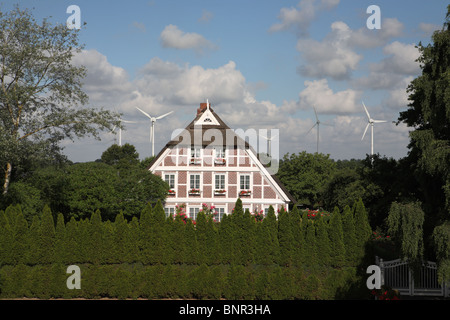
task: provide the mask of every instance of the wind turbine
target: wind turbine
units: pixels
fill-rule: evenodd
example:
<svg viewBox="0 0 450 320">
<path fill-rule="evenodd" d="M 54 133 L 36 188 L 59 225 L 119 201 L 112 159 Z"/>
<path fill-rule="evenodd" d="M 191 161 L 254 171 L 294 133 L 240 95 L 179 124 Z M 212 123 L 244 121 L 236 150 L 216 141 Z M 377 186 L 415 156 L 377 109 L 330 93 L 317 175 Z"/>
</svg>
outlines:
<svg viewBox="0 0 450 320">
<path fill-rule="evenodd" d="M 315 114 L 316 120 L 315 124 L 311 128 L 308 132 L 307 134 L 309 134 L 309 133 L 313 128 L 317 126 L 317 153 L 319 153 L 319 127 L 321 123 L 324 125 L 331 126 L 331 124 L 325 123 L 323 123 L 319 120 L 315 107 L 313 106 Z"/>
<path fill-rule="evenodd" d="M 151 123 L 150 132 L 150 139 L 152 146 L 152 156 L 154 156 L 154 128 L 156 120 L 159 120 L 165 117 L 173 112 L 174 111 L 171 111 L 167 113 L 157 117 L 153 117 L 149 115 L 149 114 L 137 107 L 136 107 L 137 109 L 150 119 Z"/>
<path fill-rule="evenodd" d="M 272 139 L 278 136 L 278 134 L 275 135 L 270 137 L 270 138 L 264 136 L 260 134 L 261 137 L 268 141 L 268 154 L 271 158 L 271 143 Z"/>
<path fill-rule="evenodd" d="M 385 123 L 388 121 L 382 120 L 375 120 L 371 118 L 369 113 L 365 105 L 364 106 L 364 102 L 362 102 L 364 108 L 367 116 L 368 118 L 368 122 L 361 140 L 363 140 L 367 131 L 369 126 L 371 127 L 371 157 L 372 157 L 374 153 L 373 148 L 373 138 L 374 140 L 373 131 L 373 127 L 374 123 Z"/>
<path fill-rule="evenodd" d="M 119 146 L 123 145 L 122 144 L 121 142 L 122 130 L 119 125 Z M 124 119 L 119 119 L 120 122 L 127 123 L 138 123 L 134 121 L 122 120 Z M 112 130 L 113 133 L 114 131 L 115 130 L 117 126 L 113 126 L 115 127 Z"/>
</svg>

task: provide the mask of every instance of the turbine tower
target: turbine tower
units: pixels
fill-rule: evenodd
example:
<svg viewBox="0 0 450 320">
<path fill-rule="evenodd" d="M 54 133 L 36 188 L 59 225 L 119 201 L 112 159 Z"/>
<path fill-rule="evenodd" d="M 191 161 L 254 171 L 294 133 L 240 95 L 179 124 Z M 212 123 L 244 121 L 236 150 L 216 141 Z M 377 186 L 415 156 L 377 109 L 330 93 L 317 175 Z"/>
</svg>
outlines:
<svg viewBox="0 0 450 320">
<path fill-rule="evenodd" d="M 363 140 L 367 131 L 370 125 L 371 129 L 371 158 L 373 157 L 374 151 L 374 142 L 373 144 L 374 138 L 373 129 L 374 123 L 385 123 L 388 121 L 382 120 L 375 120 L 371 118 L 369 113 L 364 103 L 363 101 L 362 103 L 368 119 L 368 123 L 367 124 L 363 135 L 361 139 L 362 140 Z"/>
<path fill-rule="evenodd" d="M 122 138 L 121 140 L 122 134 L 122 130 L 119 125 L 119 146 L 123 145 L 122 144 Z M 134 121 L 122 120 L 124 119 L 119 119 L 120 122 L 127 123 L 138 123 Z M 113 133 L 114 131 L 115 130 L 117 126 L 115 126 L 112 130 Z"/>
<path fill-rule="evenodd" d="M 309 134 L 309 133 L 313 128 L 317 126 L 317 153 L 319 153 L 319 128 L 320 124 L 327 125 L 327 126 L 331 126 L 331 124 L 321 122 L 318 117 L 315 107 L 313 106 L 315 114 L 316 120 L 315 124 L 311 128 L 308 132 L 307 134 Z"/>
<path fill-rule="evenodd" d="M 149 115 L 149 114 L 137 107 L 136 107 L 139 111 L 149 118 L 151 123 L 150 130 L 150 139 L 152 147 L 152 156 L 154 156 L 154 130 L 155 122 L 167 116 L 173 112 L 174 111 L 171 111 L 167 113 L 157 117 L 153 117 Z"/>
<path fill-rule="evenodd" d="M 277 133 L 276 135 L 269 137 L 271 138 L 267 137 L 266 137 L 260 134 L 261 137 L 268 141 L 268 154 L 271 158 L 271 145 L 272 139 L 273 139 L 279 135 Z"/>
</svg>

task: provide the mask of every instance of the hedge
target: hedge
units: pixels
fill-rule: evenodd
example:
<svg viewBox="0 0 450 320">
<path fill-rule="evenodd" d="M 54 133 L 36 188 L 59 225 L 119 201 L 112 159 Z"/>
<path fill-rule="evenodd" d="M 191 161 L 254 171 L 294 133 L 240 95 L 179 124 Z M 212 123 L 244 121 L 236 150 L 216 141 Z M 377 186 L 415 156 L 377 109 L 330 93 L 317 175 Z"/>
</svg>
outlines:
<svg viewBox="0 0 450 320">
<path fill-rule="evenodd" d="M 166 218 L 162 205 L 158 202 L 155 207 L 147 206 L 139 216 L 128 222 L 120 212 L 114 221 L 103 221 L 99 211 L 94 211 L 89 219 L 64 221 L 61 214 L 53 215 L 48 207 L 28 225 L 18 204 L 0 212 L 0 281 L 1 297 L 33 297 L 48 298 L 81 296 L 87 298 L 107 297 L 124 298 L 218 298 L 239 299 L 243 298 L 298 299 L 333 298 L 340 295 L 345 295 L 352 290 L 343 290 L 357 273 L 363 263 L 368 238 L 365 233 L 357 230 L 367 230 L 368 222 L 362 202 L 356 203 L 350 215 L 347 210 L 342 213 L 336 207 L 330 219 L 324 219 L 320 216 L 309 217 L 295 209 L 289 212 L 282 209 L 276 217 L 272 208 L 267 217 L 260 222 L 247 211 L 243 213 L 238 198 L 234 212 L 225 216 L 221 223 L 215 223 L 211 215 L 200 212 L 195 222 L 178 216 Z M 66 290 L 66 268 L 70 265 L 83 266 L 83 290 Z M 363 227 L 356 225 L 359 220 Z M 344 241 L 348 237 L 354 241 Z"/>
</svg>

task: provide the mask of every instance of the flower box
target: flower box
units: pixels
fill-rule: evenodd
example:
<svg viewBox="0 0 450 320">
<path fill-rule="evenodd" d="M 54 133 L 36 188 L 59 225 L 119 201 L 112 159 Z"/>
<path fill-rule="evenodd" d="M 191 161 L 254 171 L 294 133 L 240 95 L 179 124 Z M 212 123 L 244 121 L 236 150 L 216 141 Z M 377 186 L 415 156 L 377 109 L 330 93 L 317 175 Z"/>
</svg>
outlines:
<svg viewBox="0 0 450 320">
<path fill-rule="evenodd" d="M 251 194 L 251 190 L 241 190 L 239 193 L 240 196 L 250 196 Z"/>
<path fill-rule="evenodd" d="M 176 191 L 174 189 L 170 189 L 167 194 L 170 195 L 176 195 Z"/>
<path fill-rule="evenodd" d="M 200 195 L 201 191 L 198 189 L 190 189 L 188 192 L 189 195 Z"/>
<path fill-rule="evenodd" d="M 201 158 L 191 158 L 190 160 L 190 164 L 196 165 L 200 165 L 202 160 Z"/>
<path fill-rule="evenodd" d="M 214 190 L 214 194 L 217 195 L 224 195 L 226 194 L 226 190 L 225 190 L 217 189 L 219 190 Z"/>
<path fill-rule="evenodd" d="M 215 158 L 214 161 L 215 164 L 218 165 L 225 165 L 226 163 L 226 159 L 224 158 Z"/>
</svg>

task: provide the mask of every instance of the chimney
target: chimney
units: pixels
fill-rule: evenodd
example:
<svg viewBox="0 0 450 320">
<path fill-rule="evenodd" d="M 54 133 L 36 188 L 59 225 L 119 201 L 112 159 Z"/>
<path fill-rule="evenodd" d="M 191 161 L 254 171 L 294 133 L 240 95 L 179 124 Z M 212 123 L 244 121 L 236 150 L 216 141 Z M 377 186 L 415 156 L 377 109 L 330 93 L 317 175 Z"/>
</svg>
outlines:
<svg viewBox="0 0 450 320">
<path fill-rule="evenodd" d="M 207 103 L 200 103 L 200 108 L 197 109 L 197 116 L 202 113 L 207 109 Z"/>
</svg>

